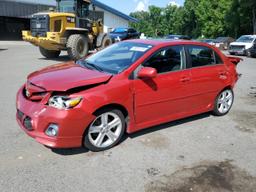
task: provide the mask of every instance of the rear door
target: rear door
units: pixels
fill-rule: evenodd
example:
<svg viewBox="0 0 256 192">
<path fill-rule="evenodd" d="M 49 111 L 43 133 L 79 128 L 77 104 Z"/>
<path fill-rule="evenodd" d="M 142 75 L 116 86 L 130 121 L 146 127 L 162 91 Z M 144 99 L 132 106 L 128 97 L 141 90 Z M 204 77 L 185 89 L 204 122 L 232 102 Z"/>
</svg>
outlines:
<svg viewBox="0 0 256 192">
<path fill-rule="evenodd" d="M 218 93 L 225 87 L 228 80 L 227 71 L 225 66 L 222 61 L 220 56 L 212 49 L 208 47 L 204 46 L 194 45 L 186 45 L 186 51 L 188 58 L 189 62 L 189 66 L 191 73 L 191 86 L 192 84 L 191 90 L 193 93 L 193 102 L 192 107 L 196 110 L 206 109 L 206 110 L 211 108 Z"/>
</svg>

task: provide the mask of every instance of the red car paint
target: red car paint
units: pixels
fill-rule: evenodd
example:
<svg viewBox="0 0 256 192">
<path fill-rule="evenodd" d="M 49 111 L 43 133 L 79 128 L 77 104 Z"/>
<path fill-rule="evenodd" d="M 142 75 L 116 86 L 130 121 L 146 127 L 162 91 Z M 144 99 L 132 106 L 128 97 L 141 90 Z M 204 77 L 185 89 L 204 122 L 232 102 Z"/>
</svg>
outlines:
<svg viewBox="0 0 256 192">
<path fill-rule="evenodd" d="M 129 42 L 136 42 L 154 45 L 145 55 L 136 61 L 127 69 L 121 73 L 116 75 L 109 74 L 87 69 L 71 62 L 66 64 L 55 65 L 33 73 L 28 76 L 28 82 L 20 88 L 17 94 L 17 120 L 21 128 L 29 135 L 34 138 L 40 143 L 55 148 L 81 147 L 83 136 L 88 126 L 95 118 L 94 112 L 102 107 L 111 105 L 120 108 L 128 113 L 129 120 L 127 126 L 127 132 L 131 133 L 152 126 L 166 122 L 213 110 L 213 104 L 216 97 L 220 91 L 227 87 L 233 88 L 238 78 L 236 71 L 236 67 L 229 58 L 224 55 L 216 48 L 204 43 L 189 41 L 170 41 L 166 42 L 151 40 L 132 40 Z M 161 74 L 157 74 L 155 78 L 149 79 L 129 79 L 132 72 L 151 55 L 161 48 L 176 45 L 197 45 L 210 48 L 216 52 L 223 60 L 224 64 L 193 68 Z M 69 110 L 62 110 L 51 107 L 47 105 L 48 100 L 56 91 L 65 94 L 69 94 L 70 97 L 83 96 L 82 102 L 74 108 Z M 45 134 L 46 127 L 51 123 L 55 123 L 60 126 L 58 137 L 50 137 Z M 34 100 L 26 98 L 24 91 L 25 86 L 30 93 L 41 91 L 43 93 L 36 96 Z M 28 131 L 24 126 L 24 119 L 30 116 L 33 130 Z M 79 87 L 86 87 L 77 91 L 69 92 L 70 89 Z M 151 70 L 152 76 L 155 76 L 154 71 Z M 143 76 L 147 71 L 141 72 Z"/>
</svg>

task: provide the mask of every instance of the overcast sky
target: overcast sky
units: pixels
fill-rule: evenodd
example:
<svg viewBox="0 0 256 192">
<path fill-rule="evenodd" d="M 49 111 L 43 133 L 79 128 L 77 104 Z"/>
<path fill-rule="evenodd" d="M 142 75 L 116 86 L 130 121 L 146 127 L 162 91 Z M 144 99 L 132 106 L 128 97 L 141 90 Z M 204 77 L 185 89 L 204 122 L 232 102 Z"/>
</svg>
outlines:
<svg viewBox="0 0 256 192">
<path fill-rule="evenodd" d="M 97 0 L 112 7 L 118 10 L 127 14 L 128 14 L 131 12 L 144 10 L 148 10 L 147 9 L 149 5 L 154 5 L 162 7 L 164 7 L 168 4 L 179 5 L 177 6 L 183 5 L 184 1 L 185 0 Z M 55 5 L 55 0 L 16 0 L 19 1 L 25 1 L 38 3 L 51 4 Z"/>
</svg>

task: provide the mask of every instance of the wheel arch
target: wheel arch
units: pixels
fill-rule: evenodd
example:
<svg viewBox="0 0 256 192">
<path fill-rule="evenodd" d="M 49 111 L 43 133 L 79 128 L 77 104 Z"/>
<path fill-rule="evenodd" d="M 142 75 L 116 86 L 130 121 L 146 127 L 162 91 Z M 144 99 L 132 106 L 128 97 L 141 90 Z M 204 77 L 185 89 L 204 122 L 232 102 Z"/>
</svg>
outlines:
<svg viewBox="0 0 256 192">
<path fill-rule="evenodd" d="M 233 86 L 231 85 L 227 85 L 227 86 L 223 88 L 220 92 L 225 91 L 223 90 L 229 89 L 233 90 Z"/>
<path fill-rule="evenodd" d="M 226 86 L 218 92 L 217 91 L 217 96 L 216 94 L 215 98 L 222 92 L 227 89 L 231 89 L 233 91 L 234 86 L 230 85 L 228 85 Z"/>
<path fill-rule="evenodd" d="M 81 30 L 82 29 L 67 29 L 64 34 L 65 37 L 68 38 L 70 38 L 68 37 L 75 34 L 79 34 L 83 35 L 88 36 L 89 31 L 85 29 Z"/>
<path fill-rule="evenodd" d="M 116 109 L 120 110 L 123 114 L 126 120 L 129 116 L 129 112 L 128 111 L 123 105 L 115 103 L 111 103 L 111 104 L 104 105 L 100 107 L 91 114 L 96 115 L 97 115 L 98 112 L 104 109 Z"/>
</svg>

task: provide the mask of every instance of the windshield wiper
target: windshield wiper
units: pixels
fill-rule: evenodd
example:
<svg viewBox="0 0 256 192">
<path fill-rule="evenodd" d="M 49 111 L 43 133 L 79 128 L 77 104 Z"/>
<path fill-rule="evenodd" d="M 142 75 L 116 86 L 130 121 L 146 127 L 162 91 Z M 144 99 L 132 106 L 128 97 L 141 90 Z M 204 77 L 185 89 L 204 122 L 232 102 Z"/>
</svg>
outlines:
<svg viewBox="0 0 256 192">
<path fill-rule="evenodd" d="M 76 62 L 77 64 L 81 65 L 90 69 L 96 69 L 97 71 L 104 72 L 104 70 L 100 67 L 94 64 L 90 63 L 89 63 L 85 60 L 80 60 Z"/>
</svg>

